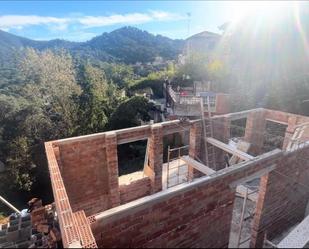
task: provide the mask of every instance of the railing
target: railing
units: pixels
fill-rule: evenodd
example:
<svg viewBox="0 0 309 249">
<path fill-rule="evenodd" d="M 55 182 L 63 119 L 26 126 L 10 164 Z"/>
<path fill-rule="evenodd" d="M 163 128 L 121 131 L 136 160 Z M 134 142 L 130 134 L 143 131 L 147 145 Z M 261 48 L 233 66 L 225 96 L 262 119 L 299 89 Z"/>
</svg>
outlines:
<svg viewBox="0 0 309 249">
<path fill-rule="evenodd" d="M 201 111 L 200 108 L 200 99 L 203 98 L 204 107 L 204 111 L 208 111 L 208 103 L 207 96 L 201 96 L 203 97 L 192 95 L 193 94 L 187 95 L 182 95 L 178 92 L 174 91 L 170 85 L 167 85 L 168 94 L 172 100 L 173 101 L 173 105 L 174 113 L 177 115 L 184 115 L 199 116 Z M 215 113 L 216 109 L 216 96 L 209 96 L 210 104 L 210 111 Z"/>
<path fill-rule="evenodd" d="M 189 178 L 189 171 L 187 163 L 186 163 L 180 158 L 184 155 L 188 155 L 189 153 L 189 145 L 185 145 L 183 146 L 171 149 L 169 145 L 168 148 L 168 161 L 163 166 L 163 174 L 162 183 L 163 189 L 166 189 L 181 184 L 185 182 L 188 182 Z"/>
</svg>

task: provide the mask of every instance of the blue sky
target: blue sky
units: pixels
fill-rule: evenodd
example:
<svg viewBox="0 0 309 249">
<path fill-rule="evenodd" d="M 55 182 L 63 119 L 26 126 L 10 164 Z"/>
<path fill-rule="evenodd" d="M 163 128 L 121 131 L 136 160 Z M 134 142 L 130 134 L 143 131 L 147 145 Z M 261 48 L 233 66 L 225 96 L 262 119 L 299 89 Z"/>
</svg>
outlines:
<svg viewBox="0 0 309 249">
<path fill-rule="evenodd" d="M 58 38 L 74 41 L 84 41 L 106 32 L 128 25 L 137 27 L 155 34 L 159 34 L 174 38 L 186 38 L 190 35 L 203 31 L 220 32 L 217 27 L 228 21 L 241 20 L 238 18 L 250 14 L 255 14 L 268 11 L 271 16 L 276 15 L 281 12 L 279 8 L 284 7 L 290 9 L 295 2 L 279 1 L 178 1 L 169 1 L 161 0 L 151 1 L 147 0 L 141 1 L 135 1 L 131 0 L 123 1 L 114 1 L 110 0 L 100 1 L 45 1 L 47 0 L 27 1 L 23 0 L 17 1 L 6 1 L 0 0 L 0 29 L 19 35 L 33 39 L 40 40 L 46 40 Z M 189 26 L 189 22 L 187 13 L 191 13 L 190 22 Z M 188 32 L 188 25 L 191 31 Z"/>
<path fill-rule="evenodd" d="M 206 30 L 215 32 L 219 32 L 217 27 L 232 18 L 231 11 L 231 2 L 215 1 L 134 1 L 129 1 L 20 1 L 0 1 L 0 29 L 19 35 L 38 40 L 45 40 L 58 38 L 76 41 L 85 41 L 104 32 L 108 32 L 123 26 L 129 25 L 137 27 L 155 34 L 161 34 L 173 38 L 184 38 L 188 37 L 188 18 L 187 13 L 191 12 L 190 25 L 190 35 Z"/>
</svg>

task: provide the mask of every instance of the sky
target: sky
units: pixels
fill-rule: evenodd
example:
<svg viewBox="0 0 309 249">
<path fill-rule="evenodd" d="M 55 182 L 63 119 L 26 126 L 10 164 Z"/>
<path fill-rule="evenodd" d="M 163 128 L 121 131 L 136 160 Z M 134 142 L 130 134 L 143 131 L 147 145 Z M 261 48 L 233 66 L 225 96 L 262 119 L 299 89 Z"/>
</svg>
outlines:
<svg viewBox="0 0 309 249">
<path fill-rule="evenodd" d="M 161 0 L 151 1 L 147 0 L 141 1 L 106 1 L 48 1 L 44 0 L 38 1 L 6 1 L 0 0 L 0 29 L 14 34 L 37 40 L 63 39 L 73 41 L 86 41 L 105 32 L 109 32 L 118 28 L 125 26 L 133 26 L 154 34 L 160 34 L 175 39 L 183 39 L 202 31 L 221 32 L 217 27 L 224 23 L 233 20 L 241 15 L 253 6 L 262 2 L 238 1 L 169 1 Z"/>
</svg>

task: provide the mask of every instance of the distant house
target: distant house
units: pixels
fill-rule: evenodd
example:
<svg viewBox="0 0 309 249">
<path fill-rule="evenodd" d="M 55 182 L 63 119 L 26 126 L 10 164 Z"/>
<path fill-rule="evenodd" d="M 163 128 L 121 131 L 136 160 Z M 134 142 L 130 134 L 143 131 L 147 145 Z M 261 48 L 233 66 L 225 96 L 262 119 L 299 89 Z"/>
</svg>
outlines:
<svg viewBox="0 0 309 249">
<path fill-rule="evenodd" d="M 5 171 L 5 167 L 4 163 L 0 161 L 0 173 Z"/>
</svg>

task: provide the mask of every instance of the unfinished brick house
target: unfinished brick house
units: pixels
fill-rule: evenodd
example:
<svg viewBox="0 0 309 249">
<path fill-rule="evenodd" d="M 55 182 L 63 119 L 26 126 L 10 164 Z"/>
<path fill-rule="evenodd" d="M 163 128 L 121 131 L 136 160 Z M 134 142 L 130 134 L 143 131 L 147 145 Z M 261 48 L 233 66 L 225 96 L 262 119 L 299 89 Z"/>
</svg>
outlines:
<svg viewBox="0 0 309 249">
<path fill-rule="evenodd" d="M 309 198 L 309 127 L 309 117 L 265 109 L 255 109 L 242 112 L 214 116 L 206 121 L 213 126 L 213 136 L 209 137 L 202 129 L 206 127 L 202 120 L 181 121 L 177 120 L 125 129 L 54 141 L 46 142 L 46 150 L 57 213 L 64 247 L 224 247 L 233 246 L 232 236 L 235 201 L 240 194 L 245 202 L 250 194 L 255 206 L 247 240 L 251 247 L 259 247 L 275 243 L 277 247 L 287 247 L 292 246 L 305 247 L 309 240 L 308 222 L 305 218 L 307 205 Z M 148 140 L 147 154 L 143 171 L 119 177 L 118 166 L 117 145 L 129 143 L 139 140 Z M 172 163 L 163 161 L 163 138 L 168 135 L 185 131 L 189 131 L 188 153 L 179 157 Z M 245 150 L 228 144 L 234 121 L 246 118 L 242 140 L 251 145 Z M 265 144 L 271 144 L 267 129 L 269 123 L 284 127 L 282 138 L 281 148 L 265 149 Z M 254 194 L 246 184 L 255 179 L 260 179 L 258 189 Z M 233 162 L 227 168 L 226 153 L 232 155 Z M 289 230 L 281 240 L 274 243 L 276 237 Z M 167 184 L 174 179 L 178 184 Z M 241 246 L 237 237 L 236 246 Z M 241 221 L 245 218 L 242 212 Z M 174 163 L 174 168 L 168 168 Z M 247 189 L 244 194 L 243 188 Z"/>
</svg>

